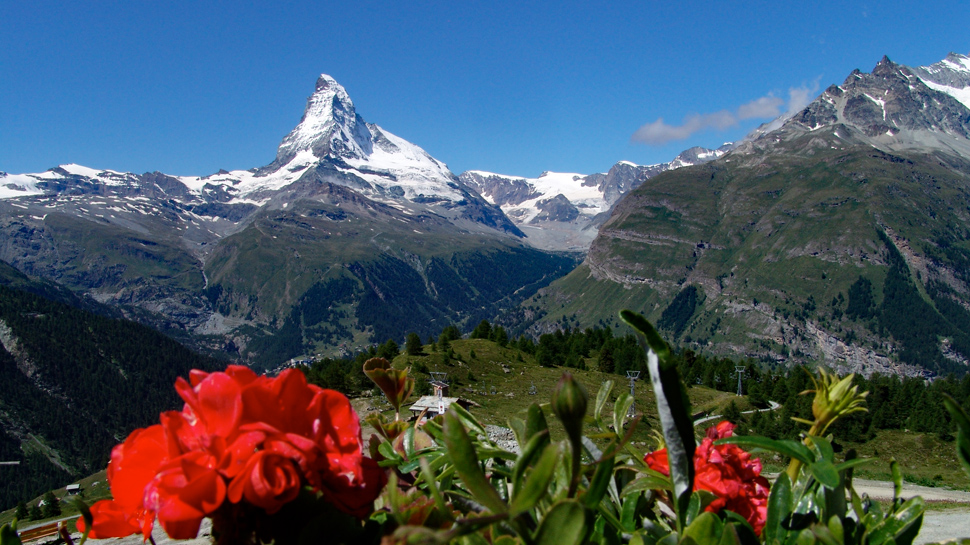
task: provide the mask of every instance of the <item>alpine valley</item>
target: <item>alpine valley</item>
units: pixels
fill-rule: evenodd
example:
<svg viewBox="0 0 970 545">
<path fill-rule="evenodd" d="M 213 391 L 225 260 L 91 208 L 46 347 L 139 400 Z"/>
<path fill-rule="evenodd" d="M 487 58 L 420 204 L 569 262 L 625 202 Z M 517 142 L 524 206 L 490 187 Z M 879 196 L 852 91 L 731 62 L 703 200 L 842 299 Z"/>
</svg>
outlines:
<svg viewBox="0 0 970 545">
<path fill-rule="evenodd" d="M 0 259 L 32 278 L 52 282 L 124 316 L 152 326 L 194 348 L 266 368 L 309 354 L 340 355 L 415 331 L 424 339 L 454 322 L 467 330 L 484 318 L 537 335 L 563 327 L 615 326 L 618 309 L 631 307 L 657 322 L 674 343 L 698 350 L 780 363 L 823 362 L 845 370 L 927 374 L 966 370 L 970 350 L 970 58 L 953 54 L 933 66 L 910 68 L 882 59 L 871 73 L 853 72 L 840 86 L 832 85 L 804 110 L 761 127 L 743 141 L 714 150 L 691 148 L 669 163 L 641 167 L 622 160 L 603 174 L 546 173 L 532 179 L 471 170 L 459 176 L 415 145 L 363 120 L 344 88 L 327 75 L 320 76 L 300 122 L 283 140 L 272 163 L 262 167 L 197 177 L 126 173 L 66 164 L 38 174 L 0 174 Z"/>
<path fill-rule="evenodd" d="M 38 174 L 0 174 L 0 259 L 31 277 L 51 281 L 119 311 L 123 316 L 152 326 L 197 349 L 264 367 L 309 354 L 346 355 L 373 343 L 402 338 L 411 330 L 426 338 L 451 323 L 472 324 L 498 316 L 575 267 L 595 233 L 595 225 L 622 194 L 671 164 L 641 167 L 621 162 L 607 174 L 571 177 L 566 187 L 530 186 L 526 192 L 536 212 L 507 216 L 502 207 L 514 201 L 482 198 L 483 180 L 471 174 L 460 179 L 420 148 L 374 125 L 364 122 L 344 88 L 328 75 L 321 75 L 299 124 L 283 139 L 272 164 L 244 171 L 221 172 L 207 177 L 175 177 L 156 172 L 139 175 L 68 164 Z M 554 228 L 555 237 L 542 237 L 537 221 Z M 528 183 L 506 176 L 499 183 L 518 188 Z M 704 161 L 706 149 L 684 155 Z M 503 193 L 489 180 L 489 195 Z"/>
</svg>

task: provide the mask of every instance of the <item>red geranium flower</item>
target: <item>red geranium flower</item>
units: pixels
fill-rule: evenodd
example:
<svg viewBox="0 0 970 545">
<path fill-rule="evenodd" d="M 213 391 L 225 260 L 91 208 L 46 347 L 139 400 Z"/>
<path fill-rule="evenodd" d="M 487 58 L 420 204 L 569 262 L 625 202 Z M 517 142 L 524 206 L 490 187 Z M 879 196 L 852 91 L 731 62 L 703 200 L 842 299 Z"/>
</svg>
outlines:
<svg viewBox="0 0 970 545">
<path fill-rule="evenodd" d="M 769 489 L 769 481 L 760 475 L 762 467 L 760 459 L 752 459 L 749 453 L 735 445 L 713 445 L 715 440 L 732 436 L 735 425 L 727 421 L 722 421 L 716 426 L 708 429 L 705 437 L 695 451 L 694 458 L 695 475 L 694 490 L 707 490 L 718 497 L 706 507 L 706 511 L 717 512 L 726 509 L 733 511 L 744 517 L 751 525 L 759 536 L 765 524 Z M 669 476 L 669 464 L 666 448 L 645 455 L 644 461 L 653 469 Z"/>
<path fill-rule="evenodd" d="M 274 378 L 260 376 L 243 366 L 229 366 L 224 373 L 190 372 L 189 382 L 179 377 L 174 387 L 185 402 L 182 411 L 161 413 L 160 424 L 134 431 L 125 442 L 113 449 L 107 474 L 114 499 L 94 503 L 91 538 L 120 537 L 140 532 L 149 536 L 156 517 L 171 538 L 180 539 L 196 537 L 202 519 L 213 514 L 227 500 L 232 503 L 247 502 L 271 515 L 295 498 L 304 485 L 319 493 L 339 509 L 358 517 L 365 516 L 386 482 L 386 475 L 372 460 L 363 456 L 359 419 L 344 395 L 308 384 L 300 370 L 289 369 Z M 84 520 L 78 520 L 78 528 L 84 531 Z"/>
</svg>

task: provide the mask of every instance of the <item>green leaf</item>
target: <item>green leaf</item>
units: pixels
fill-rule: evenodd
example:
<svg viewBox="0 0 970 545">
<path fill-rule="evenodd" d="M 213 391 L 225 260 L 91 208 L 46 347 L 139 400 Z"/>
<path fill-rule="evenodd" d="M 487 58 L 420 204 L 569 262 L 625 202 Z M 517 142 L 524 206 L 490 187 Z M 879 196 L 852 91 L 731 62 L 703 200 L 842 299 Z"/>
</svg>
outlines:
<svg viewBox="0 0 970 545">
<path fill-rule="evenodd" d="M 892 480 L 894 487 L 893 506 L 897 505 L 898 500 L 902 493 L 902 484 L 903 480 L 899 464 L 893 457 L 890 463 L 890 467 L 892 476 Z"/>
<path fill-rule="evenodd" d="M 454 404 L 450 405 L 449 409 L 454 409 L 457 416 L 463 425 L 474 435 L 487 437 L 488 435 L 485 429 L 472 414 L 458 404 Z"/>
<path fill-rule="evenodd" d="M 421 475 L 427 485 L 427 489 L 431 495 L 439 512 L 446 517 L 451 518 L 451 510 L 447 508 L 442 495 L 440 491 L 429 461 L 426 457 L 419 458 L 421 470 Z"/>
<path fill-rule="evenodd" d="M 640 498 L 637 496 L 628 496 L 623 499 L 620 516 L 620 521 L 622 529 L 626 532 L 631 532 L 635 531 L 637 527 L 636 512 Z"/>
<path fill-rule="evenodd" d="M 674 365 L 669 361 L 670 349 L 650 323 L 640 315 L 628 310 L 623 310 L 620 314 L 621 318 L 637 332 L 640 343 L 646 351 L 648 367 L 655 396 L 667 450 L 671 479 L 674 486 L 674 496 L 679 530 L 684 527 L 686 513 L 693 487 L 694 475 L 693 458 L 696 446 L 689 402 L 686 391 Z"/>
<path fill-rule="evenodd" d="M 724 527 L 719 545 L 759 545 L 760 541 L 746 520 L 739 515 L 731 511 L 727 511 L 729 517 L 732 521 L 727 522 Z"/>
<path fill-rule="evenodd" d="M 701 511 L 701 500 L 700 496 L 696 491 L 690 495 L 690 500 L 688 504 L 687 512 L 685 518 L 685 524 L 689 527 L 697 517 Z M 686 532 L 685 528 L 684 532 Z"/>
<path fill-rule="evenodd" d="M 622 490 L 620 496 L 625 497 L 632 494 L 648 490 L 668 490 L 672 489 L 672 483 L 668 478 L 664 478 L 651 475 L 647 475 L 636 479 L 627 484 Z"/>
<path fill-rule="evenodd" d="M 582 499 L 585 506 L 590 509 L 595 510 L 608 490 L 613 476 L 614 458 L 610 457 L 602 460 L 597 463 L 595 472 L 586 493 Z"/>
<path fill-rule="evenodd" d="M 480 466 L 474 446 L 463 426 L 458 413 L 453 410 L 458 404 L 454 404 L 445 415 L 444 431 L 446 447 L 450 458 L 463 483 L 476 500 L 493 513 L 497 514 L 506 512 L 507 507 L 497 492 L 490 484 Z"/>
<path fill-rule="evenodd" d="M 965 472 L 970 476 L 970 416 L 949 394 L 943 393 L 943 400 L 944 405 L 950 414 L 958 429 L 956 445 L 957 449 L 957 453 Z"/>
<path fill-rule="evenodd" d="M 828 528 L 834 537 L 837 542 L 841 544 L 845 543 L 844 528 L 840 516 L 834 514 L 829 520 L 828 524 Z"/>
<path fill-rule="evenodd" d="M 594 410 L 594 418 L 597 422 L 601 422 L 601 414 L 603 409 L 608 401 L 609 396 L 614 386 L 614 382 L 611 380 L 606 380 L 601 386 L 597 394 Z"/>
<path fill-rule="evenodd" d="M 800 532 L 797 536 L 795 540 L 794 545 L 814 545 L 816 542 L 816 538 L 814 534 L 811 530 L 806 528 Z"/>
<path fill-rule="evenodd" d="M 539 405 L 533 402 L 528 408 L 526 421 L 525 436 L 526 441 L 530 440 L 535 434 L 543 432 L 543 431 L 548 433 L 549 428 L 544 413 Z"/>
<path fill-rule="evenodd" d="M 643 336 L 647 344 L 657 355 L 659 359 L 666 361 L 670 355 L 670 350 L 668 345 L 650 323 L 642 316 L 629 310 L 621 310 L 620 315 L 621 319 Z"/>
<path fill-rule="evenodd" d="M 634 403 L 634 399 L 628 393 L 624 392 L 619 395 L 614 406 L 613 418 L 614 432 L 618 435 L 622 436 L 624 434 L 623 427 L 623 423 L 628 413 L 630 406 Z"/>
<path fill-rule="evenodd" d="M 539 459 L 521 487 L 516 488 L 513 492 L 513 497 L 510 507 L 510 516 L 514 517 L 523 512 L 532 509 L 540 499 L 546 495 L 548 487 L 554 475 L 554 471 L 559 458 L 559 449 L 547 444 Z"/>
<path fill-rule="evenodd" d="M 782 522 L 790 515 L 792 498 L 791 481 L 786 472 L 782 471 L 779 475 L 770 489 L 765 525 L 762 532 L 766 544 L 771 545 L 774 541 L 783 542 L 785 533 Z"/>
<path fill-rule="evenodd" d="M 574 500 L 564 500 L 553 506 L 543 519 L 537 532 L 535 545 L 578 545 L 583 542 L 585 531 L 586 521 L 585 510 L 581 504 Z"/>
<path fill-rule="evenodd" d="M 808 439 L 810 440 L 815 451 L 818 455 L 818 460 L 826 460 L 834 464 L 834 451 L 829 441 L 824 438 L 815 436 L 809 436 Z"/>
<path fill-rule="evenodd" d="M 719 518 L 714 513 L 708 512 L 704 512 L 697 517 L 694 521 L 685 528 L 683 535 L 694 539 L 694 541 L 700 544 L 712 544 L 717 543 L 721 536 L 723 529 L 723 524 Z"/>
<path fill-rule="evenodd" d="M 521 485 L 521 478 L 525 471 L 532 463 L 534 459 L 540 456 L 544 449 L 549 443 L 549 437 L 548 430 L 534 434 L 525 446 L 515 463 L 513 470 L 512 482 L 514 487 L 517 488 Z"/>
<path fill-rule="evenodd" d="M 868 458 L 856 458 L 839 464 L 835 465 L 836 470 L 840 472 L 840 473 L 849 469 L 855 468 L 855 467 L 872 463 L 876 460 Z"/>
<path fill-rule="evenodd" d="M 833 490 L 839 487 L 840 481 L 838 472 L 833 464 L 829 460 L 822 459 L 808 465 L 808 469 L 812 476 L 821 484 L 825 487 Z"/>
<path fill-rule="evenodd" d="M 808 464 L 814 461 L 814 457 L 810 449 L 800 442 L 789 440 L 774 440 L 758 436 L 737 436 L 733 437 L 716 440 L 714 445 L 730 444 L 773 451 Z"/>
<path fill-rule="evenodd" d="M 0 529 L 0 545 L 21 545 L 21 541 L 15 527 L 16 520 L 13 527 L 11 524 L 4 524 Z"/>
<path fill-rule="evenodd" d="M 867 541 L 869 545 L 878 545 L 901 538 L 912 540 L 921 526 L 925 509 L 925 503 L 921 497 L 916 496 L 901 505 L 899 509 L 894 512 L 888 513 L 885 518 L 875 524 L 868 532 Z"/>
</svg>

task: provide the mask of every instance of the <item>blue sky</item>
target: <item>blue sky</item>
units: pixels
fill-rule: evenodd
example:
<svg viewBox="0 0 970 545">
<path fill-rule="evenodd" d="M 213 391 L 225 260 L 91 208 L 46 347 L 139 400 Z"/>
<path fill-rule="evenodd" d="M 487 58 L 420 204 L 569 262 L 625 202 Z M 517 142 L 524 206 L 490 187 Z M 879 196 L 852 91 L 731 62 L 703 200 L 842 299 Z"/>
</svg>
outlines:
<svg viewBox="0 0 970 545">
<path fill-rule="evenodd" d="M 38 172 L 66 162 L 125 171 L 197 175 L 269 164 L 282 137 L 297 124 L 319 73 L 329 73 L 345 86 L 363 118 L 424 148 L 458 174 L 470 168 L 531 177 L 545 170 L 588 173 L 604 171 L 620 159 L 646 164 L 666 161 L 692 145 L 711 147 L 740 137 L 802 97 L 813 97 L 831 83 L 841 83 L 853 68 L 870 71 L 883 55 L 906 65 L 927 65 L 951 52 L 970 53 L 970 3 L 966 2 L 626 2 L 476 2 L 310 2 L 34 1 L 0 3 L 0 170 L 13 173 Z"/>
</svg>

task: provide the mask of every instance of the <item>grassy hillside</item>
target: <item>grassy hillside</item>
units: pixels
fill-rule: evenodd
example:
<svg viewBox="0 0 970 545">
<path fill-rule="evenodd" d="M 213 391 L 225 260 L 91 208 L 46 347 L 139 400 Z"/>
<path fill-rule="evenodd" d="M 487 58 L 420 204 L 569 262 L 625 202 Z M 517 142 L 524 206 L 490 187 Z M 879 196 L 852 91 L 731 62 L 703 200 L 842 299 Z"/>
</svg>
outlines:
<svg viewBox="0 0 970 545">
<path fill-rule="evenodd" d="M 751 356 L 772 362 L 825 362 L 851 370 L 917 372 L 921 367 L 940 374 L 964 368 L 970 357 L 970 268 L 970 164 L 947 157 L 912 153 L 887 154 L 865 146 L 847 147 L 830 133 L 806 136 L 818 141 L 810 145 L 800 140 L 788 143 L 787 152 L 731 154 L 714 163 L 671 171 L 650 179 L 626 196 L 603 226 L 584 264 L 523 304 L 528 313 L 540 319 L 534 331 L 547 331 L 565 322 L 575 327 L 611 324 L 618 310 L 631 307 L 665 328 L 671 339 L 702 351 Z M 850 312 L 852 286 L 862 277 L 870 284 L 872 306 L 865 312 Z M 923 316 L 934 327 L 925 329 L 906 321 L 906 314 Z M 689 289 L 697 294 L 689 304 L 673 303 Z"/>
</svg>

